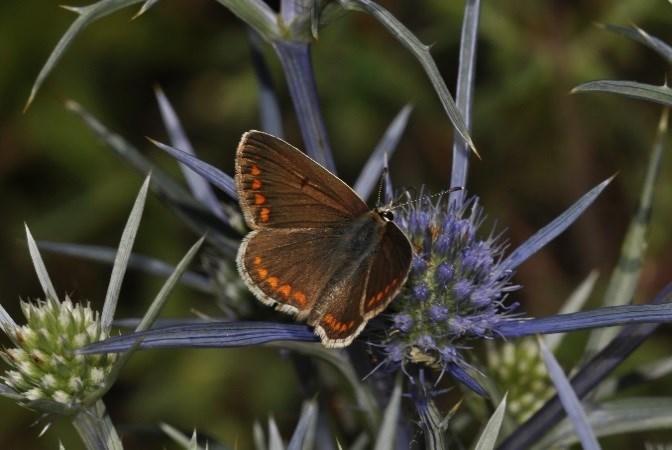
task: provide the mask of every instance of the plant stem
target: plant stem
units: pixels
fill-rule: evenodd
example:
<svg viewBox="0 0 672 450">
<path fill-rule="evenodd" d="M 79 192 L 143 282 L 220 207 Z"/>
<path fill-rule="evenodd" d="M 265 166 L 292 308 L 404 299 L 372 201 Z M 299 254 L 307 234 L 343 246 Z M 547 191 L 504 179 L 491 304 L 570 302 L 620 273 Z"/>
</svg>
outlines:
<svg viewBox="0 0 672 450">
<path fill-rule="evenodd" d="M 320 110 L 316 84 L 312 67 L 309 43 L 277 40 L 272 43 L 282 65 L 303 137 L 305 148 L 309 156 L 335 174 L 335 166 L 324 121 Z"/>
<path fill-rule="evenodd" d="M 123 450 L 123 446 L 116 430 L 107 412 L 104 403 L 99 399 L 96 403 L 78 413 L 73 420 L 73 424 L 85 445 L 88 450 Z"/>
</svg>

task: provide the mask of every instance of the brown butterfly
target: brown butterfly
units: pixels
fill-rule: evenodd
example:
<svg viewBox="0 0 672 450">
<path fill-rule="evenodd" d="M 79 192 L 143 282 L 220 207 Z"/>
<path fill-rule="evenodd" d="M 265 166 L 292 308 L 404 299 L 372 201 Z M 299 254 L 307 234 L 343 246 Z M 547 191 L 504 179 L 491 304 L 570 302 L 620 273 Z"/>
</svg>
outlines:
<svg viewBox="0 0 672 450">
<path fill-rule="evenodd" d="M 398 293 L 407 279 L 413 252 L 409 240 L 393 222 L 392 211 L 384 208 L 369 209 L 363 200 L 344 182 L 297 149 L 279 138 L 259 131 L 249 131 L 243 135 L 237 150 L 235 180 L 241 207 L 247 224 L 252 230 L 243 240 L 237 255 L 237 266 L 243 280 L 260 301 L 308 322 L 326 347 L 346 347 L 360 333 L 368 321 L 384 310 Z"/>
</svg>

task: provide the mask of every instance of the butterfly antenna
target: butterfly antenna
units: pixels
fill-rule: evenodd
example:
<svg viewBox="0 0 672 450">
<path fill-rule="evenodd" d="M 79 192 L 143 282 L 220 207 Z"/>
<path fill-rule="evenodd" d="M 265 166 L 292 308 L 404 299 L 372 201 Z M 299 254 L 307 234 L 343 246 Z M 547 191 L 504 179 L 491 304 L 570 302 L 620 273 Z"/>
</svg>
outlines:
<svg viewBox="0 0 672 450">
<path fill-rule="evenodd" d="M 385 154 L 384 159 L 384 163 L 380 178 L 377 195 L 376 207 L 381 207 L 381 201 L 384 190 L 386 187 L 386 181 L 388 173 L 387 158 L 387 154 Z"/>
<path fill-rule="evenodd" d="M 454 192 L 459 191 L 464 189 L 464 187 L 461 186 L 457 187 L 453 187 L 439 192 L 428 196 L 422 196 L 422 195 L 418 198 L 393 206 L 389 209 L 395 209 L 406 206 L 411 204 L 416 203 L 422 200 L 436 198 L 434 197 L 440 196 Z"/>
</svg>

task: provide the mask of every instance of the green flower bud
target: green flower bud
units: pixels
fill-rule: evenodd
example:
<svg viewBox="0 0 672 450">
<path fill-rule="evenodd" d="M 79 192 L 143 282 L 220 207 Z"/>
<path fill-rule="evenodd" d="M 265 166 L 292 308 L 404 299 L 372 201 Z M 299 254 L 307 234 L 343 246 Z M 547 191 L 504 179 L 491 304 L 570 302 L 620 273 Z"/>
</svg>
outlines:
<svg viewBox="0 0 672 450">
<path fill-rule="evenodd" d="M 18 346 L 4 350 L 0 355 L 10 368 L 0 378 L 0 379 L 24 398 L 23 403 L 29 406 L 31 402 L 40 401 L 55 402 L 57 408 L 65 412 L 76 412 L 87 403 L 97 400 L 97 393 L 102 393 L 116 357 L 114 354 L 85 356 L 77 354 L 76 350 L 85 345 L 105 339 L 107 335 L 102 330 L 98 313 L 93 312 L 89 305 L 75 304 L 68 297 L 62 302 L 53 299 L 41 300 L 35 303 L 21 302 L 21 309 L 27 321 L 27 325 L 19 326 L 9 332 Z"/>
<path fill-rule="evenodd" d="M 531 337 L 514 341 L 509 341 L 495 347 L 490 347 L 487 356 L 487 362 L 490 373 L 497 385 L 505 388 L 508 392 L 508 403 L 507 408 L 512 417 L 519 423 L 523 422 L 538 410 L 553 394 L 554 390 L 543 361 L 540 355 L 536 342 Z"/>
</svg>

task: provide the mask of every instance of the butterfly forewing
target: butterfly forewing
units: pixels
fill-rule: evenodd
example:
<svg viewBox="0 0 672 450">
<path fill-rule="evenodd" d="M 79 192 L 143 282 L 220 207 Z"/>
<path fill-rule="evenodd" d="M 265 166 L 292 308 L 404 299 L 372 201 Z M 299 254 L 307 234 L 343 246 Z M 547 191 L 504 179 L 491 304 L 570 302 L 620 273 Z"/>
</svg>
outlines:
<svg viewBox="0 0 672 450">
<path fill-rule="evenodd" d="M 368 208 L 349 186 L 294 147 L 282 140 L 268 134 L 257 131 L 250 131 L 243 135 L 237 151 L 235 179 L 242 209 L 247 223 L 252 228 L 310 228 L 336 225 L 366 212 Z"/>
</svg>

